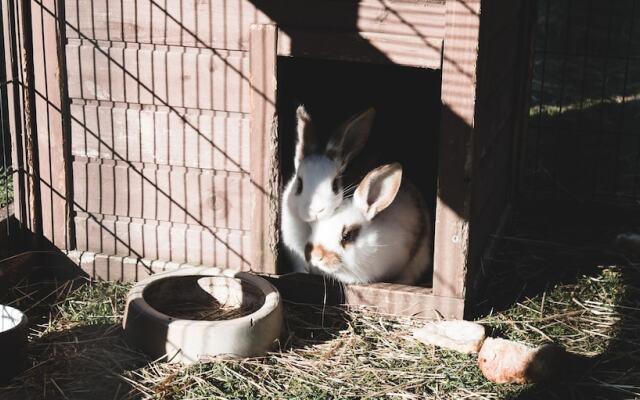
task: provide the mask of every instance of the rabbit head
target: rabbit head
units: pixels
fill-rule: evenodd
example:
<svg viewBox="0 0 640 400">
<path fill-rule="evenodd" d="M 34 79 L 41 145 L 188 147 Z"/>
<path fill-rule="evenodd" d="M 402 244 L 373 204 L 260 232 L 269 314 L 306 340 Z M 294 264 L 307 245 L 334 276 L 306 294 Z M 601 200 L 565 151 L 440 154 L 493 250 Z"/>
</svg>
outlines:
<svg viewBox="0 0 640 400">
<path fill-rule="evenodd" d="M 353 116 L 340 126 L 333 134 L 324 148 L 320 148 L 314 126 L 308 113 L 302 105 L 297 108 L 297 141 L 294 160 L 295 168 L 295 174 L 290 182 L 291 197 L 293 210 L 302 221 L 309 222 L 329 217 L 341 205 L 343 198 L 342 175 L 347 165 L 361 150 L 365 144 L 369 135 L 375 114 L 372 108 Z"/>
<path fill-rule="evenodd" d="M 358 186 L 351 201 L 344 203 L 331 217 L 313 223 L 310 238 L 305 247 L 305 258 L 310 264 L 326 274 L 346 283 L 362 283 L 378 281 L 397 276 L 399 269 L 404 267 L 411 257 L 411 247 L 418 241 L 416 228 L 422 217 L 407 191 L 401 190 L 402 176 L 402 167 L 397 163 L 381 166 L 368 173 Z"/>
</svg>

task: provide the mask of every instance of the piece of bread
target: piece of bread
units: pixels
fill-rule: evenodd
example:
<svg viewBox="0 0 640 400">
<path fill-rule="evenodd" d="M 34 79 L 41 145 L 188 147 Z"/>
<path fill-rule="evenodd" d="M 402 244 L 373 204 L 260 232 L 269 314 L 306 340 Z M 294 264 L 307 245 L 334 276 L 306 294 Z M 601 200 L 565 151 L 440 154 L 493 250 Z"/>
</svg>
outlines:
<svg viewBox="0 0 640 400">
<path fill-rule="evenodd" d="M 464 353 L 477 353 L 480 349 L 485 338 L 485 329 L 482 325 L 472 322 L 461 320 L 453 320 L 449 321 L 441 321 L 428 323 L 423 327 L 413 331 L 414 338 L 426 344 L 430 344 Z"/>
</svg>

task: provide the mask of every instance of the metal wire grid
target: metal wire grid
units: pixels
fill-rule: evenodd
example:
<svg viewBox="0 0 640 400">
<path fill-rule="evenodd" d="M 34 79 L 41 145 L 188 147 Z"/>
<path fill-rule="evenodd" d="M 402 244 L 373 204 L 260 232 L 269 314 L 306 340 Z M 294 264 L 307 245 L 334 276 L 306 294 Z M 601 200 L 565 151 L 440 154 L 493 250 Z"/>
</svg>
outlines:
<svg viewBox="0 0 640 400">
<path fill-rule="evenodd" d="M 19 239 L 20 231 L 24 228 L 23 223 L 27 218 L 28 209 L 26 205 L 29 200 L 25 190 L 24 176 L 26 172 L 23 167 L 27 150 L 19 139 L 15 139 L 15 148 L 12 148 L 12 134 L 17 138 L 22 136 L 22 129 L 25 118 L 24 111 L 24 95 L 22 83 L 24 79 L 23 63 L 20 43 L 22 43 L 21 32 L 22 27 L 17 23 L 17 16 L 20 11 L 19 6 L 14 0 L 0 1 L 0 147 L 0 226 L 2 230 L 0 234 L 0 255 L 6 255 L 21 248 Z M 12 214 L 14 210 L 18 210 L 19 218 L 13 218 Z M 18 193 L 18 197 L 14 199 L 14 193 Z M 14 207 L 16 201 L 19 207 Z"/>
<path fill-rule="evenodd" d="M 535 38 L 529 124 L 524 153 L 523 190 L 528 194 L 543 197 L 567 197 L 584 200 L 640 204 L 640 23 L 640 6 L 636 0 L 619 0 L 608 2 L 589 0 L 539 0 L 538 18 Z"/>
<path fill-rule="evenodd" d="M 9 218 L 9 205 L 13 197 L 12 189 L 11 185 L 12 181 L 13 171 L 11 159 L 11 142 L 8 115 L 8 97 L 7 86 L 9 83 L 7 79 L 6 68 L 4 25 L 2 4 L 0 4 L 0 210 L 4 211 L 0 217 L 0 219 Z M 7 237 L 9 234 L 9 224 L 6 224 Z"/>
</svg>

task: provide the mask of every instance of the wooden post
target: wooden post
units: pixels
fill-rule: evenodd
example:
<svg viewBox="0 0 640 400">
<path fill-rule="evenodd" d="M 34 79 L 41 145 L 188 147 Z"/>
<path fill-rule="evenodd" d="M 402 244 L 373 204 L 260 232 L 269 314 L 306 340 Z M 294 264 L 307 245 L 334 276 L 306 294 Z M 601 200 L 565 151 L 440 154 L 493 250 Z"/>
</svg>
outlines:
<svg viewBox="0 0 640 400">
<path fill-rule="evenodd" d="M 438 296 L 464 298 L 466 273 L 469 266 L 469 227 L 472 162 L 472 138 L 474 127 L 474 115 L 476 95 L 476 70 L 480 20 L 480 0 L 446 1 L 446 20 L 442 66 L 442 101 L 443 105 L 439 151 L 438 194 L 436 209 L 433 291 Z"/>
<path fill-rule="evenodd" d="M 251 141 L 250 170 L 253 197 L 252 258 L 252 270 L 271 273 L 275 273 L 279 238 L 278 222 L 279 204 L 280 172 L 278 157 L 278 147 L 276 108 L 276 92 L 277 88 L 276 71 L 277 49 L 277 29 L 275 25 L 255 24 L 250 27 L 250 79 Z"/>
<path fill-rule="evenodd" d="M 64 75 L 60 65 L 60 51 L 64 40 L 59 31 L 58 9 L 65 6 L 57 0 L 43 0 L 39 1 L 21 0 L 21 22 L 23 39 L 22 56 L 22 65 L 24 78 L 26 163 L 26 170 L 29 175 L 28 182 L 30 218 L 30 228 L 37 236 L 42 237 L 58 248 L 67 248 L 70 235 L 68 231 L 67 172 L 68 155 L 65 149 L 68 143 L 63 126 L 63 96 L 67 95 L 61 92 L 61 80 Z"/>
</svg>

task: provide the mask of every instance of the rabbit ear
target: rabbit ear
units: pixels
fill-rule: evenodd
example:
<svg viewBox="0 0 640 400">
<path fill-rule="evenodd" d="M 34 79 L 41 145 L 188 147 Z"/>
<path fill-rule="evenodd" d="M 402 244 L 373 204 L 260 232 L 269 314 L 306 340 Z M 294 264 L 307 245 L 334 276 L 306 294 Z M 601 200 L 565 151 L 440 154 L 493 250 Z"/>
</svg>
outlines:
<svg viewBox="0 0 640 400">
<path fill-rule="evenodd" d="M 301 160 L 305 157 L 317 151 L 317 143 L 315 129 L 311 121 L 311 118 L 303 105 L 299 105 L 296 111 L 297 125 L 297 141 L 295 155 L 295 166 L 297 168 Z"/>
<path fill-rule="evenodd" d="M 325 152 L 328 157 L 340 161 L 343 167 L 347 165 L 363 148 L 368 138 L 375 115 L 375 111 L 372 107 L 365 111 L 353 116 L 338 128 L 338 130 L 333 134 L 328 143 Z"/>
<path fill-rule="evenodd" d="M 354 205 L 361 210 L 368 220 L 372 220 L 376 215 L 388 207 L 394 200 L 400 188 L 402 177 L 402 166 L 398 163 L 394 163 L 381 166 L 368 173 L 358 186 L 354 194 Z"/>
</svg>

